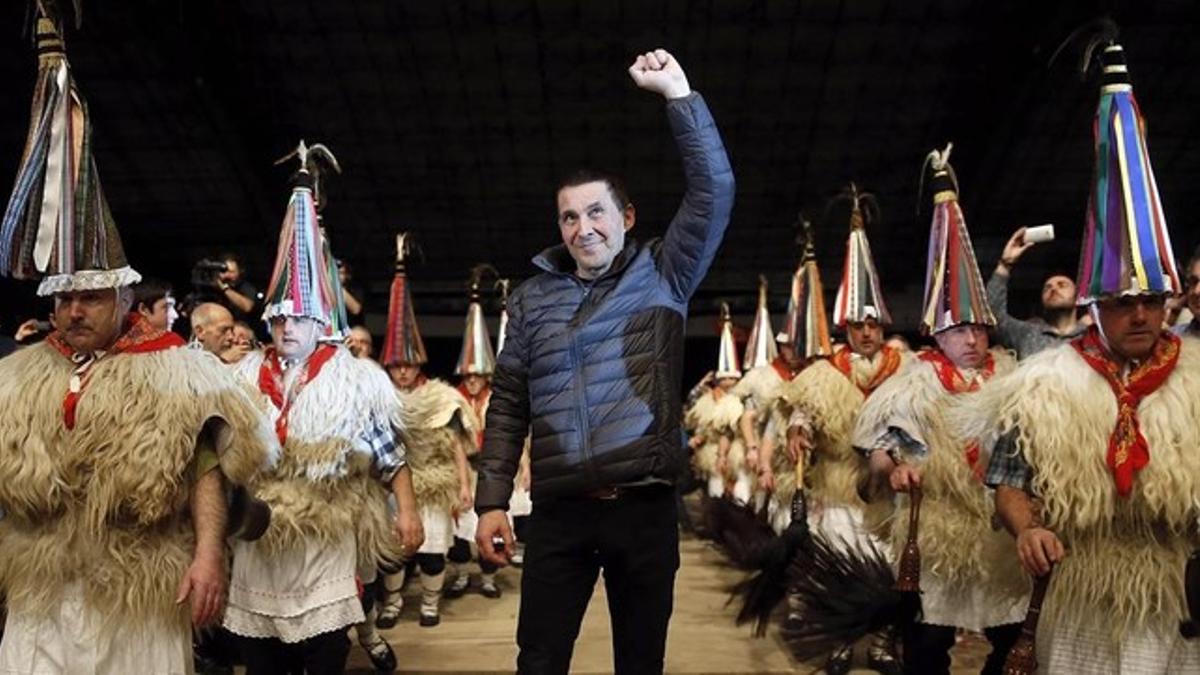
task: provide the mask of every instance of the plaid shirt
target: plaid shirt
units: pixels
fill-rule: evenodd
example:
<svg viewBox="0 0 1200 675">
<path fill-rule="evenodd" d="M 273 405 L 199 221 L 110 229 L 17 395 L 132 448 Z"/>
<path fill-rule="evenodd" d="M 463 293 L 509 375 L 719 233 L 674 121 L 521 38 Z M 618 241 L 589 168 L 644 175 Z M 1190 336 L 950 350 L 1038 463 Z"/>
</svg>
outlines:
<svg viewBox="0 0 1200 675">
<path fill-rule="evenodd" d="M 388 420 L 378 421 L 372 428 L 359 439 L 358 449 L 370 453 L 372 458 L 371 469 L 372 475 L 386 485 L 390 485 L 395 476 L 406 463 L 406 454 L 404 446 L 398 442 L 398 435 Z"/>
<path fill-rule="evenodd" d="M 998 439 L 994 447 L 984 478 L 984 483 L 993 488 L 1002 485 L 1023 490 L 1028 493 L 1032 493 L 1033 470 L 1026 460 L 1017 444 L 1018 430 L 1014 429 L 1006 433 Z"/>
<path fill-rule="evenodd" d="M 863 456 L 869 458 L 871 453 L 877 450 L 883 451 L 899 463 L 900 458 L 906 455 L 914 458 L 920 461 L 925 459 L 928 454 L 928 448 L 922 443 L 914 439 L 904 431 L 897 427 L 889 427 L 876 441 L 871 448 L 856 448 Z"/>
</svg>

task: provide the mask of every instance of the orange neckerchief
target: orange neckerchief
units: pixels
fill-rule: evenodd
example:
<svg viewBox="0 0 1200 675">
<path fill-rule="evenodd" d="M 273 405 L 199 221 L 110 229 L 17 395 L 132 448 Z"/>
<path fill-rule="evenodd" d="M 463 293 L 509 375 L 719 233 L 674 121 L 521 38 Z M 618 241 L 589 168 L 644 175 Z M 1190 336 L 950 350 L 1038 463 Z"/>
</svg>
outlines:
<svg viewBox="0 0 1200 675">
<path fill-rule="evenodd" d="M 1141 432 L 1137 411 L 1141 401 L 1164 383 L 1178 362 L 1181 339 L 1168 331 L 1162 332 L 1149 359 L 1128 374 L 1128 382 L 1122 382 L 1119 365 L 1115 363 L 1100 336 L 1098 329 L 1094 326 L 1070 343 L 1084 361 L 1106 380 L 1117 399 L 1118 411 L 1116 423 L 1109 440 L 1106 462 L 1113 475 L 1118 494 L 1125 498 L 1132 492 L 1134 476 L 1150 462 L 1148 443 Z"/>
<path fill-rule="evenodd" d="M 275 424 L 275 430 L 281 445 L 285 443 L 287 438 L 288 420 L 291 406 L 304 387 L 318 376 L 322 368 L 336 354 L 336 347 L 327 343 L 318 346 L 305 363 L 296 367 L 305 368 L 290 391 L 285 392 L 283 384 L 284 373 L 275 348 L 271 346 L 266 348 L 258 379 L 258 388 L 269 397 L 272 403 L 280 412 Z"/>
<path fill-rule="evenodd" d="M 91 376 L 91 368 L 100 358 L 123 353 L 133 354 L 154 352 L 186 345 L 185 341 L 175 333 L 154 328 L 142 314 L 132 311 L 126 319 L 124 330 L 110 349 L 97 356 L 93 354 L 80 354 L 67 344 L 58 330 L 49 335 L 46 341 L 61 354 L 71 360 L 77 366 L 71 378 L 70 387 L 64 399 L 63 406 L 65 427 L 69 430 L 74 429 L 78 403 Z"/>
<path fill-rule="evenodd" d="M 483 444 L 484 436 L 484 428 L 485 418 L 483 412 L 485 405 L 488 401 L 491 394 L 491 390 L 490 385 L 485 385 L 478 396 L 472 396 L 464 384 L 460 383 L 457 388 L 459 392 L 471 405 L 480 424 L 479 430 L 476 434 L 476 446 L 481 449 Z"/>
<path fill-rule="evenodd" d="M 855 384 L 866 397 L 870 396 L 877 387 L 898 371 L 902 361 L 900 351 L 885 345 L 881 349 L 881 362 L 879 368 L 875 374 L 865 386 L 859 385 L 853 380 L 851 363 L 854 352 L 847 346 L 840 348 L 831 359 L 832 365 Z"/>
<path fill-rule="evenodd" d="M 771 365 L 785 382 L 792 380 L 801 371 L 793 371 L 786 361 L 782 356 L 777 356 L 771 363 Z"/>
<path fill-rule="evenodd" d="M 946 391 L 952 394 L 975 392 L 980 388 L 980 378 L 974 378 L 968 382 L 958 368 L 940 349 L 933 349 L 917 355 L 920 360 L 930 363 Z M 984 468 L 980 462 L 981 449 L 977 441 L 972 441 L 965 450 L 964 456 L 977 480 L 982 482 L 984 475 Z M 995 361 L 990 351 L 980 372 L 983 381 L 990 379 L 995 374 Z"/>
</svg>

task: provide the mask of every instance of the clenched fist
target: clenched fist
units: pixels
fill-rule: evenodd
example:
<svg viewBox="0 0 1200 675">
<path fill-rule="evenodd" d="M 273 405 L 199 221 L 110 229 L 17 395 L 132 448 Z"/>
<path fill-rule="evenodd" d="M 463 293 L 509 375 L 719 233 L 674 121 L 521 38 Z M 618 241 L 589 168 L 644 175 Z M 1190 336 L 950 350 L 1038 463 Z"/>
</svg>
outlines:
<svg viewBox="0 0 1200 675">
<path fill-rule="evenodd" d="M 661 94 L 668 99 L 683 98 L 692 92 L 683 69 L 669 53 L 662 49 L 656 50 L 639 55 L 628 71 L 638 87 Z"/>
</svg>

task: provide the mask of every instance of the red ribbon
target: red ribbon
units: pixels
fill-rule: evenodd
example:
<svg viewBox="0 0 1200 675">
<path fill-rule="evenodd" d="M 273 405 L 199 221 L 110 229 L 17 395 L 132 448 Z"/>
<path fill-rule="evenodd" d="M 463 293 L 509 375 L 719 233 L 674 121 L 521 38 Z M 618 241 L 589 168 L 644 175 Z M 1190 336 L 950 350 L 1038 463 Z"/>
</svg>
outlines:
<svg viewBox="0 0 1200 675">
<path fill-rule="evenodd" d="M 781 356 L 777 356 L 771 363 L 772 366 L 785 382 L 789 381 L 795 378 L 799 371 L 793 371 L 785 359 Z"/>
<path fill-rule="evenodd" d="M 274 347 L 267 347 L 259 373 L 258 384 L 260 391 L 267 395 L 273 404 L 280 412 L 275 424 L 275 430 L 281 446 L 286 442 L 288 430 L 288 421 L 291 405 L 305 386 L 317 377 L 324 366 L 337 351 L 335 346 L 325 344 L 318 347 L 303 366 L 304 370 L 293 388 L 286 395 L 283 386 L 283 370 Z"/>
<path fill-rule="evenodd" d="M 485 422 L 484 407 L 488 402 L 491 392 L 490 385 L 485 385 L 478 397 L 472 396 L 465 384 L 460 383 L 457 389 L 462 396 L 470 403 L 479 423 L 479 429 L 476 433 L 476 443 L 477 449 L 482 449 L 484 438 L 484 426 Z"/>
<path fill-rule="evenodd" d="M 953 394 L 973 392 L 980 388 L 980 378 L 974 378 L 968 381 L 954 363 L 939 350 L 930 350 L 920 354 L 918 358 L 931 364 L 945 390 Z M 964 457 L 978 482 L 982 482 L 984 475 L 984 468 L 981 462 L 981 449 L 977 441 L 973 441 L 964 451 Z M 992 354 L 988 353 L 980 374 L 985 382 L 995 374 L 995 362 Z"/>
<path fill-rule="evenodd" d="M 1113 475 L 1118 495 L 1125 498 L 1131 493 L 1135 475 L 1150 463 L 1149 444 L 1141 433 L 1137 412 L 1142 399 L 1153 392 L 1164 383 L 1178 362 L 1181 339 L 1164 330 L 1156 342 L 1151 358 L 1132 371 L 1124 383 L 1120 376 L 1121 367 L 1111 357 L 1096 328 L 1092 327 L 1088 332 L 1070 343 L 1085 362 L 1106 380 L 1115 395 L 1118 405 L 1117 419 L 1109 440 L 1106 462 Z"/>
<path fill-rule="evenodd" d="M 866 385 L 858 385 L 855 381 L 854 383 L 867 398 L 885 381 L 898 370 L 902 360 L 900 352 L 894 348 L 884 345 L 881 350 L 882 357 L 879 369 Z M 843 347 L 834 354 L 831 360 L 833 365 L 844 375 L 851 380 L 853 351 L 847 347 Z"/>
<path fill-rule="evenodd" d="M 957 366 L 940 350 L 935 349 L 920 353 L 918 358 L 931 364 L 944 388 L 951 393 L 964 393 L 977 391 L 980 386 L 980 378 L 975 378 L 969 381 L 965 379 Z M 995 372 L 995 362 L 993 356 L 989 351 L 980 374 L 985 381 L 993 376 Z"/>
<path fill-rule="evenodd" d="M 174 332 L 159 330 L 152 326 L 142 314 L 132 311 L 126 318 L 124 331 L 105 355 L 148 353 L 184 346 L 186 342 Z M 90 368 L 94 361 L 82 375 L 78 392 L 68 391 L 63 401 L 64 423 L 68 431 L 75 427 L 78 404 L 90 379 Z M 60 331 L 56 331 L 47 337 L 47 343 L 70 360 L 77 353 L 63 338 Z"/>
</svg>

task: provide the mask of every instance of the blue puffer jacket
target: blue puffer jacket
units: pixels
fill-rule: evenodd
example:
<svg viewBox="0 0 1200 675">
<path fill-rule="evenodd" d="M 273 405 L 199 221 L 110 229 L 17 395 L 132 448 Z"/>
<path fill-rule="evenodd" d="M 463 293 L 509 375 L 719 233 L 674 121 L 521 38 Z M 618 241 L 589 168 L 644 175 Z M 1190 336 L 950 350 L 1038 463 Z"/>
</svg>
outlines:
<svg viewBox="0 0 1200 675">
<path fill-rule="evenodd" d="M 589 283 L 575 276 L 576 265 L 564 246 L 551 247 L 533 260 L 544 271 L 519 286 L 508 301 L 510 314 L 504 351 L 499 355 L 487 417 L 476 499 L 476 510 L 506 509 L 527 430 L 532 432 L 532 491 L 534 500 L 582 494 L 603 487 L 655 480 L 674 482 L 685 462 L 680 428 L 683 331 L 688 302 L 715 257 L 729 219 L 734 193 L 734 178 L 716 126 L 701 96 L 694 94 L 667 103 L 668 118 L 682 158 L 688 188 L 664 238 L 640 245 L 630 240 L 607 272 Z"/>
</svg>

